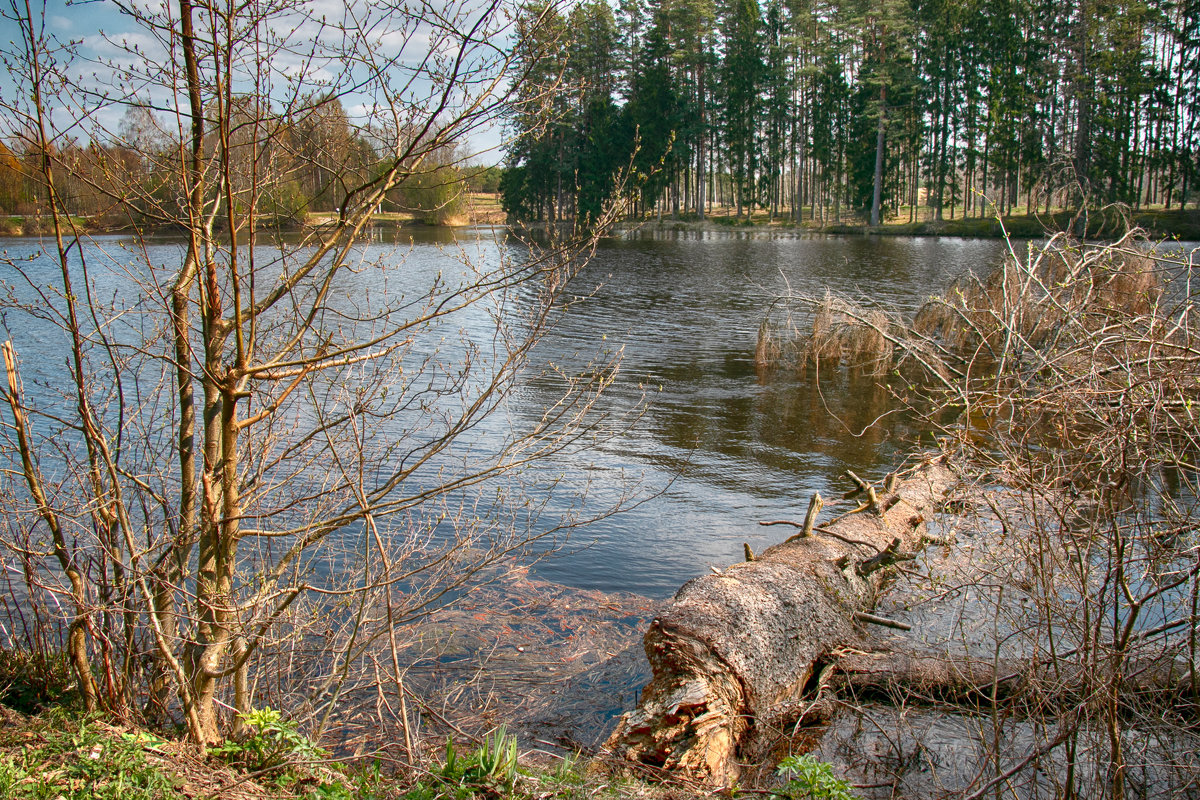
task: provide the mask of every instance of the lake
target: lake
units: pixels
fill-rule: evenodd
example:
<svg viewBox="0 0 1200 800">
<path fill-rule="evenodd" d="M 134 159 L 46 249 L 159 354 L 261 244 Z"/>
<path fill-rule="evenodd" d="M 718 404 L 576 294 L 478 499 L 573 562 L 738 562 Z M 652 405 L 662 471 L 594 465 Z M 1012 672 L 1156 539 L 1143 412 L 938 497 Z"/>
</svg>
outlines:
<svg viewBox="0 0 1200 800">
<path fill-rule="evenodd" d="M 846 237 L 744 231 L 636 232 L 605 240 L 570 289 L 589 298 L 566 312 L 534 353 L 534 362 L 580 367 L 596 353 L 624 351 L 618 379 L 600 403 L 600 411 L 626 411 L 645 399 L 645 413 L 633 429 L 597 447 L 545 466 L 568 475 L 568 483 L 591 483 L 591 510 L 602 509 L 629 479 L 641 480 L 644 502 L 633 510 L 576 529 L 563 551 L 537 564 L 533 574 L 544 580 L 577 588 L 664 598 L 691 577 L 741 559 L 745 541 L 757 552 L 788 535 L 785 527 L 762 528 L 758 521 L 802 518 L 810 493 L 842 491 L 844 469 L 879 478 L 916 446 L 920 431 L 895 405 L 876 379 L 782 374 L 760 378 L 753 361 L 758 328 L 773 301 L 785 295 L 820 295 L 827 290 L 907 315 L 966 270 L 985 271 L 1000 260 L 1008 245 L 993 239 Z M 362 257 L 395 267 L 352 275 L 344 296 L 413 293 L 439 273 L 456 274 L 455 256 L 494 260 L 502 251 L 521 259 L 520 243 L 497 244 L 503 229 L 407 230 L 397 232 L 398 244 L 376 240 L 363 245 Z M 22 362 L 22 375 L 30 401 L 51 401 L 65 379 L 61 333 L 51 319 L 11 313 L 5 322 Z M 127 307 L 139 301 L 136 281 L 151 284 L 154 270 L 141 265 L 132 239 L 109 235 L 86 246 L 96 297 Z M 473 434 L 485 440 L 540 414 L 562 388 L 532 372 L 507 408 L 510 419 L 490 420 Z M 39 256 L 39 240 L 13 239 L 4 248 L 37 286 L 52 285 L 59 277 L 53 260 Z M 151 240 L 145 260 L 169 273 L 183 254 L 180 241 Z M 478 307 L 450 323 L 470 336 L 486 335 L 490 317 Z M 3 276 L 18 301 L 41 302 L 10 266 Z M 139 315 L 126 315 L 129 337 L 145 336 Z M 572 501 L 566 496 L 549 507 L 550 512 L 566 511 Z"/>
<path fill-rule="evenodd" d="M 899 412 L 878 379 L 779 374 L 761 380 L 753 362 L 759 326 L 772 302 L 786 294 L 820 296 L 827 290 L 908 315 L 968 270 L 985 271 L 1000 261 L 1008 246 L 1003 241 L 942 238 L 845 237 L 736 232 L 634 233 L 602 244 L 579 283 L 600 285 L 593 297 L 566 317 L 542 350 L 553 359 L 603 343 L 625 348 L 621 374 L 606 403 L 631 404 L 647 389 L 649 408 L 637 429 L 572 466 L 576 469 L 640 471 L 650 487 L 665 487 L 661 494 L 635 509 L 577 531 L 571 545 L 588 547 L 538 565 L 535 571 L 548 580 L 578 587 L 667 597 L 693 576 L 743 559 L 743 541 L 757 552 L 791 534 L 785 527 L 759 527 L 758 521 L 802 519 L 813 490 L 827 498 L 846 489 L 845 469 L 879 479 L 917 446 L 921 430 Z"/>
<path fill-rule="evenodd" d="M 924 237 L 829 236 L 798 233 L 732 230 L 728 231 L 641 231 L 604 240 L 570 289 L 589 298 L 564 313 L 534 354 L 534 364 L 552 362 L 568 370 L 605 351 L 623 353 L 618 379 L 598 405 L 601 412 L 624 412 L 645 399 L 645 414 L 631 430 L 597 447 L 545 466 L 576 483 L 591 482 L 593 510 L 602 509 L 628 478 L 641 480 L 645 501 L 635 509 L 576 529 L 565 549 L 533 568 L 538 578 L 571 587 L 665 598 L 691 577 L 742 559 L 744 541 L 757 552 L 789 535 L 785 527 L 759 527 L 759 521 L 802 518 L 813 490 L 827 498 L 845 490 L 844 469 L 877 479 L 920 445 L 923 429 L 901 410 L 876 378 L 783 373 L 760 377 L 753 362 L 758 328 L 773 302 L 786 295 L 821 296 L 826 290 L 907 316 L 969 269 L 984 273 L 1002 259 L 1009 247 L 1003 240 Z M 400 229 L 391 243 L 377 239 L 362 246 L 364 263 L 378 258 L 388 269 L 362 271 L 350 277 L 344 295 L 413 294 L 437 275 L 462 272 L 454 258 L 523 257 L 520 243 L 499 244 L 504 229 Z M 44 358 L 61 348 L 62 337 L 52 320 L 10 313 L 4 322 L 22 360 L 22 375 L 31 398 L 50 398 L 65 377 L 62 357 Z M 130 278 L 123 266 L 139 260 L 131 239 L 101 236 L 88 249 L 98 299 L 128 292 Z M 534 369 L 507 407 L 508 418 L 488 421 L 475 435 L 485 440 L 537 416 L 561 392 L 561 383 L 540 380 Z M 58 280 L 53 260 L 39 256 L 39 240 L 13 239 L 4 244 L 8 256 L 42 287 Z M 182 255 L 181 242 L 152 239 L 145 257 L 169 271 Z M 470 336 L 485 335 L 491 322 L 485 309 L 475 308 L 450 323 Z M 3 276 L 18 301 L 40 302 L 10 266 Z M 565 511 L 571 502 L 566 496 L 549 511 Z M 136 321 L 129 323 L 132 334 L 143 335 Z M 1028 244 L 1013 242 L 1020 255 Z"/>
</svg>

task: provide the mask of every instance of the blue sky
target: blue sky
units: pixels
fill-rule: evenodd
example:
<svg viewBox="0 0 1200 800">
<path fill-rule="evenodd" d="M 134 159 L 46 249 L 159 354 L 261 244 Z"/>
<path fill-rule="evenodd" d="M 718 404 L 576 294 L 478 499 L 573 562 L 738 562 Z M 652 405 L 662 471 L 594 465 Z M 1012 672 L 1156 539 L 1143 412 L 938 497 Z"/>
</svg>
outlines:
<svg viewBox="0 0 1200 800">
<path fill-rule="evenodd" d="M 161 74 L 156 65 L 166 64 L 164 44 L 111 0 L 47 0 L 34 4 L 35 17 L 44 12 L 46 34 L 57 41 L 74 43 L 78 58 L 72 69 L 73 78 L 97 93 L 115 97 L 156 93 L 155 103 L 169 107 L 173 101 L 164 89 L 151 86 Z M 301 30 L 300 37 L 311 37 L 314 19 L 359 23 L 377 33 L 381 51 L 392 45 L 415 55 L 395 56 L 401 64 L 425 55 L 430 39 L 419 30 L 392 30 L 384 2 L 369 0 L 355 9 L 340 0 L 308 0 L 307 30 Z M 502 160 L 500 124 L 489 124 L 474 132 L 462 150 L 472 155 L 475 163 L 492 164 Z M 90 103 L 95 127 L 115 131 L 125 110 L 117 103 Z M 0 47 L 8 51 L 19 50 L 20 30 L 11 17 L 13 0 L 7 0 L 0 8 L 6 12 L 0 23 Z M 312 59 L 301 64 L 303 53 L 290 52 L 283 55 L 297 60 L 297 64 L 277 66 L 282 77 L 290 70 L 318 82 L 330 72 Z M 342 100 L 352 120 L 364 120 L 372 98 L 350 92 Z M 8 70 L 0 74 L 0 86 L 7 104 L 26 91 Z M 64 119 L 79 113 L 61 107 L 73 105 L 73 98 L 60 96 L 54 119 L 60 126 Z M 164 8 L 163 0 L 133 0 L 133 7 L 157 12 Z M 418 94 L 430 90 L 427 82 L 413 85 Z M 75 138 L 88 138 L 89 132 L 74 131 Z M 454 0 L 440 0 L 446 4 L 434 8 L 447 9 Z"/>
</svg>

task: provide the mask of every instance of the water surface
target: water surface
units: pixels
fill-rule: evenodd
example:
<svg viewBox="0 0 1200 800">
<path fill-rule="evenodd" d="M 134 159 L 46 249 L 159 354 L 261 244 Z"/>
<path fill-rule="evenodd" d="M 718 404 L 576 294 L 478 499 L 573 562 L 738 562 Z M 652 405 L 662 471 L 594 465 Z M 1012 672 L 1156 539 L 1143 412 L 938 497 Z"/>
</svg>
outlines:
<svg viewBox="0 0 1200 800">
<path fill-rule="evenodd" d="M 538 565 L 536 571 L 548 580 L 585 588 L 628 591 L 655 597 L 667 597 L 691 577 L 741 559 L 745 541 L 757 552 L 789 535 L 784 527 L 760 528 L 758 521 L 802 518 L 812 491 L 827 497 L 844 489 L 843 469 L 880 477 L 916 446 L 922 431 L 894 409 L 895 404 L 877 379 L 778 374 L 763 380 L 753 364 L 759 324 L 773 301 L 784 295 L 821 295 L 827 290 L 907 315 L 967 270 L 985 271 L 1004 257 L 1005 242 L 983 239 L 803 236 L 733 232 L 634 234 L 604 243 L 579 281 L 581 286 L 600 285 L 592 298 L 563 319 L 542 350 L 554 359 L 604 346 L 624 348 L 620 378 L 605 403 L 631 405 L 647 390 L 648 410 L 637 429 L 573 465 L 577 469 L 640 471 L 662 494 L 636 509 L 578 531 L 572 543 L 589 547 Z M 532 408 L 540 403 L 536 387 L 528 397 Z"/>
<path fill-rule="evenodd" d="M 646 404 L 637 426 L 595 448 L 558 458 L 543 471 L 562 473 L 569 484 L 592 484 L 586 513 L 603 510 L 630 479 L 641 481 L 644 503 L 636 509 L 577 529 L 562 553 L 535 566 L 538 578 L 569 586 L 663 598 L 693 576 L 740 559 L 745 541 L 757 552 L 786 536 L 786 528 L 760 528 L 758 521 L 800 518 L 814 489 L 829 497 L 845 468 L 878 478 L 915 447 L 922 430 L 910 423 L 876 379 L 777 374 L 764 380 L 753 364 L 758 327 L 774 300 L 787 295 L 821 295 L 827 290 L 907 315 L 965 270 L 986 270 L 1000 259 L 1008 246 L 1003 241 L 942 238 L 840 237 L 733 231 L 630 234 L 604 242 L 570 289 L 588 298 L 561 316 L 534 354 L 534 366 L 551 362 L 570 373 L 598 355 L 621 354 L 619 378 L 599 404 L 599 411 L 616 414 Z M 491 228 L 462 231 L 402 231 L 402 242 L 369 241 L 360 248 L 363 268 L 339 283 L 335 301 L 358 310 L 401 296 L 419 304 L 420 294 L 438 274 L 452 285 L 470 274 L 465 262 L 524 257 L 521 246 Z M 125 237 L 103 237 L 83 247 L 94 297 L 124 310 L 113 328 L 118 339 L 155 338 L 155 309 L 165 306 L 166 286 L 183 253 L 179 241 L 151 241 L 144 250 Z M 31 401 L 66 402 L 58 392 L 66 379 L 61 332 L 54 320 L 36 314 L 7 316 Z M 513 430 L 528 426 L 560 395 L 561 381 L 543 378 L 535 367 L 500 413 L 473 430 L 454 454 L 483 453 Z M 39 306 L 38 291 L 58 280 L 53 260 L 39 255 L 39 240 L 11 240 L 6 247 L 11 262 L 3 276 L 17 300 Z M 486 304 L 467 309 L 413 348 L 414 360 L 437 351 L 452 361 L 461 336 L 484 341 L 494 324 Z M 548 510 L 569 511 L 572 501 L 564 494 Z M 401 419 L 396 430 L 413 430 L 416 419 Z M 263 246 L 260 261 L 278 254 Z"/>
</svg>

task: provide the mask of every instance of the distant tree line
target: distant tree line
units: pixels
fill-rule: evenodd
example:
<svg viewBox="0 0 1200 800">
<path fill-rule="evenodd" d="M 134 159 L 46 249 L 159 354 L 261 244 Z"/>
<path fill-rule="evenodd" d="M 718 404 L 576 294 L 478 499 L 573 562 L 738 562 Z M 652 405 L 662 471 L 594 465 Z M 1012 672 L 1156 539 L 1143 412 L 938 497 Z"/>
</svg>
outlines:
<svg viewBox="0 0 1200 800">
<path fill-rule="evenodd" d="M 757 208 L 799 220 L 838 221 L 848 213 L 873 222 L 902 210 L 935 218 L 1041 211 L 1115 202 L 1178 208 L 1200 193 L 1200 0 L 765 0 L 618 0 L 615 10 L 603 0 L 585 0 L 564 15 L 540 4 L 525 7 L 526 25 L 551 16 L 540 40 L 527 42 L 522 57 L 538 78 L 524 92 L 558 92 L 555 121 L 515 118 L 503 189 L 505 208 L 516 217 L 549 222 L 593 214 L 621 185 L 633 193 L 633 212 L 710 213 L 714 204 L 731 207 L 738 216 Z"/>
<path fill-rule="evenodd" d="M 210 148 L 227 147 L 247 179 L 272 188 L 258 196 L 258 219 L 264 224 L 284 227 L 301 223 L 309 213 L 335 213 L 386 166 L 379 145 L 385 133 L 354 124 L 336 95 L 314 96 L 285 114 L 273 115 L 260 109 L 245 108 L 244 125 L 234 125 L 226 146 L 211 133 Z M 65 211 L 101 226 L 153 226 L 170 223 L 177 215 L 179 185 L 168 179 L 178 171 L 180 130 L 145 107 L 130 107 L 107 140 L 56 141 L 48 154 Z M 409 212 L 428 223 L 441 223 L 464 213 L 467 192 L 499 190 L 499 168 L 464 166 L 453 144 L 414 160 L 402 185 L 390 192 L 379 210 Z M 0 143 L 0 213 L 33 219 L 44 213 L 45 194 L 40 164 L 43 153 L 31 131 L 16 131 Z M 265 135 L 270 147 L 250 146 Z"/>
</svg>

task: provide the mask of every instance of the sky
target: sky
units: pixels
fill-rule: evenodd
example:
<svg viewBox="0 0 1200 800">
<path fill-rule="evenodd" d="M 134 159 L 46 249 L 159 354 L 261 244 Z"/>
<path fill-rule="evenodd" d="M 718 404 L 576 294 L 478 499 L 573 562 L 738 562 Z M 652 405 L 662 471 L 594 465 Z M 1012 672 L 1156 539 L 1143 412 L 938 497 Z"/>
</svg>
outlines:
<svg viewBox="0 0 1200 800">
<path fill-rule="evenodd" d="M 371 59 L 389 59 L 398 81 L 411 75 L 411 68 L 429 56 L 434 27 L 429 21 L 458 12 L 470 15 L 482 0 L 426 0 L 421 21 L 404 24 L 402 15 L 391 10 L 418 5 L 397 0 L 364 0 L 348 4 L 340 0 L 306 0 L 304 17 L 301 23 L 280 19 L 269 33 L 303 43 L 304 47 L 281 50 L 269 58 L 275 84 L 284 95 L 302 82 L 306 91 L 337 84 L 355 83 Z M 154 95 L 152 103 L 169 108 L 174 101 L 159 84 L 170 65 L 163 42 L 112 0 L 33 0 L 33 11 L 39 25 L 44 14 L 46 35 L 57 42 L 73 44 L 77 56 L 71 68 L 73 79 L 100 95 L 116 98 Z M 471 162 L 486 165 L 502 161 L 502 129 L 498 121 L 486 121 L 472 132 L 461 152 L 472 155 Z M 24 12 L 22 0 L 0 0 L 0 48 L 9 53 L 22 51 L 20 28 L 14 17 L 14 6 Z M 378 97 L 351 88 L 341 98 L 352 122 L 365 122 L 372 107 L 378 108 Z M 90 113 L 99 127 L 115 132 L 126 109 L 118 102 L 91 102 Z M 339 47 L 354 39 L 368 55 L 349 69 L 324 56 L 321 47 Z M 6 106 L 28 93 L 27 81 L 16 77 L 9 68 L 0 72 L 0 89 Z M 51 95 L 60 103 L 54 114 L 56 122 L 79 115 L 65 93 Z M 437 89 L 423 78 L 408 83 L 407 96 L 430 97 Z M 164 0 L 133 0 L 133 10 L 163 12 Z M 71 133 L 78 139 L 91 139 L 91 131 L 76 130 Z M 446 57 L 446 49 L 434 47 L 434 57 Z M 503 33 L 492 40 L 504 42 Z"/>
</svg>

